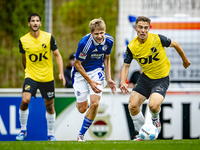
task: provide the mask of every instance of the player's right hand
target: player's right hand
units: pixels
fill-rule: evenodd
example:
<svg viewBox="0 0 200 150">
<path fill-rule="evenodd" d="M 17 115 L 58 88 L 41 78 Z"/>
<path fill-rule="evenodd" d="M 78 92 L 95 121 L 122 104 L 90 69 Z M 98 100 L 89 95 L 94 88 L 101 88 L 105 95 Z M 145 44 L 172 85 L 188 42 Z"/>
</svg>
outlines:
<svg viewBox="0 0 200 150">
<path fill-rule="evenodd" d="M 125 82 L 120 84 L 120 89 L 123 94 L 123 95 L 128 94 L 129 90 L 128 89 L 128 84 L 126 84 Z"/>
<path fill-rule="evenodd" d="M 102 85 L 100 83 L 93 81 L 92 81 L 89 83 L 92 89 L 95 93 L 101 93 L 103 91 L 98 88 L 98 85 Z"/>
</svg>

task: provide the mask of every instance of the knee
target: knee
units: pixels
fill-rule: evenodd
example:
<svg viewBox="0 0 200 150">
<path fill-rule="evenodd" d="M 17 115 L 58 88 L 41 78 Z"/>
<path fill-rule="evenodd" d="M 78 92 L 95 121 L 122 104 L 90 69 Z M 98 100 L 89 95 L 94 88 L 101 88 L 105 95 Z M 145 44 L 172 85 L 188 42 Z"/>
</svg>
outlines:
<svg viewBox="0 0 200 150">
<path fill-rule="evenodd" d="M 129 103 L 128 107 L 130 112 L 137 112 L 139 108 L 139 106 Z"/>
<path fill-rule="evenodd" d="M 85 113 L 86 112 L 88 108 L 86 107 L 79 107 L 78 110 L 80 113 Z"/>
<path fill-rule="evenodd" d="M 149 103 L 149 108 L 152 113 L 157 113 L 160 109 L 160 105 L 155 103 L 156 104 Z"/>
<path fill-rule="evenodd" d="M 85 113 L 86 112 L 88 108 L 88 104 L 86 103 L 76 103 L 76 106 L 79 112 L 81 113 Z"/>
<path fill-rule="evenodd" d="M 97 101 L 93 102 L 90 103 L 90 108 L 95 109 L 97 109 L 99 105 L 99 102 Z"/>
<path fill-rule="evenodd" d="M 46 104 L 46 109 L 48 113 L 53 114 L 55 111 L 54 107 L 54 103 L 50 103 Z"/>
<path fill-rule="evenodd" d="M 22 98 L 22 100 L 20 108 L 22 110 L 26 110 L 28 107 L 30 100 L 26 98 Z"/>
</svg>

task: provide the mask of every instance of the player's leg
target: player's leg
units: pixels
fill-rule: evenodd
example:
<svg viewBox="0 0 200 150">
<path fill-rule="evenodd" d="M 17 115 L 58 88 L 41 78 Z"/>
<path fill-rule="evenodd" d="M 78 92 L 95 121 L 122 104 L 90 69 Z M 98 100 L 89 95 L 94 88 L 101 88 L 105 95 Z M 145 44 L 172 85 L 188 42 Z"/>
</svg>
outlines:
<svg viewBox="0 0 200 150">
<path fill-rule="evenodd" d="M 129 106 L 130 115 L 133 121 L 134 126 L 136 133 L 135 133 L 136 135 L 134 139 L 136 141 L 140 140 L 139 136 L 139 132 L 140 128 L 144 125 L 145 121 L 145 120 L 140 108 L 142 104 L 145 100 L 149 98 L 150 94 L 150 90 L 151 91 L 148 85 L 148 80 L 147 76 L 143 73 L 138 80 L 136 85 L 131 93 L 129 100 Z"/>
<path fill-rule="evenodd" d="M 80 136 L 78 140 L 79 140 L 80 142 L 82 137 L 84 142 L 84 137 L 82 136 L 84 136 L 86 132 L 92 124 L 96 116 L 99 103 L 100 99 L 100 96 L 94 94 L 90 96 L 90 106 L 84 118 L 82 126 L 80 131 L 79 132 L 79 136 Z"/>
<path fill-rule="evenodd" d="M 45 82 L 39 83 L 39 87 L 41 94 L 45 101 L 46 112 L 47 128 L 47 132 L 48 140 L 51 141 L 56 141 L 55 137 L 54 136 L 54 131 L 56 116 L 54 105 L 55 91 L 54 85 L 54 81 L 49 81 L 51 82 Z"/>
<path fill-rule="evenodd" d="M 152 82 L 150 83 L 152 87 L 151 94 L 149 101 L 149 105 L 150 111 L 152 115 L 152 120 L 153 124 L 157 127 L 158 131 L 159 134 L 161 130 L 161 124 L 159 116 L 160 110 L 161 112 L 161 107 L 160 107 L 162 103 L 164 100 L 169 84 L 169 78 L 168 76 L 160 79 L 152 80 Z"/>
<path fill-rule="evenodd" d="M 159 134 L 161 130 L 161 124 L 159 116 L 160 110 L 161 112 L 161 107 L 160 107 L 164 99 L 164 98 L 161 94 L 157 93 L 153 93 L 152 95 L 151 93 L 151 96 L 149 100 L 149 108 L 152 116 L 152 120 L 153 124 L 157 127 L 158 131 Z"/>
<path fill-rule="evenodd" d="M 49 142 L 50 141 L 56 141 L 55 137 L 54 136 L 54 131 L 56 116 L 54 105 L 54 99 L 50 99 L 49 101 L 49 99 L 45 99 L 45 106 L 47 111 L 46 112 L 47 128 L 47 133 Z"/>
<path fill-rule="evenodd" d="M 16 136 L 16 140 L 20 141 L 24 140 L 24 139 L 27 135 L 27 123 L 29 112 L 28 108 L 30 100 L 31 100 L 31 96 L 34 95 L 35 95 L 37 88 L 37 82 L 36 82 L 29 78 L 26 78 L 24 82 L 23 88 L 22 99 L 19 111 L 19 119 L 21 127 L 21 131 L 20 131 L 19 135 Z"/>
<path fill-rule="evenodd" d="M 88 101 L 86 97 L 86 100 L 83 102 L 76 101 L 78 102 L 76 102 L 76 106 L 79 112 L 81 113 L 85 113 L 87 111 L 88 107 Z M 86 96 L 88 95 L 86 94 L 85 94 Z"/>
<path fill-rule="evenodd" d="M 91 88 L 89 84 L 87 82 L 87 87 L 89 87 L 90 97 L 90 105 L 88 110 L 84 118 L 84 119 L 80 132 L 79 131 L 78 141 L 85 141 L 84 139 L 84 135 L 89 128 L 92 124 L 92 123 L 96 116 L 99 103 L 100 99 L 102 95 L 102 91 L 101 93 L 95 93 Z M 96 73 L 93 73 L 95 74 L 90 76 L 92 80 L 96 81 L 97 82 L 101 83 L 101 85 L 98 85 L 98 88 L 102 90 L 104 88 L 105 84 L 104 75 L 101 71 L 96 71 Z M 100 77 L 103 78 L 102 81 L 101 79 L 100 81 Z M 100 74 L 100 73 L 98 72 L 101 72 L 101 75 Z M 101 77 L 98 76 L 100 75 L 100 76 Z"/>
<path fill-rule="evenodd" d="M 86 114 L 86 117 L 91 120 L 94 120 L 96 116 L 99 104 L 100 98 L 102 98 L 98 95 L 94 94 L 90 96 L 90 106 Z"/>
<path fill-rule="evenodd" d="M 134 126 L 136 132 L 136 136 L 135 136 L 134 140 L 140 140 L 140 138 L 138 136 L 140 128 L 144 125 L 145 121 L 145 120 L 140 108 L 142 104 L 146 99 L 146 97 L 145 97 L 139 93 L 135 91 L 132 91 L 129 99 L 129 104 L 128 106 L 131 118 L 132 118 Z"/>
<path fill-rule="evenodd" d="M 85 113 L 87 111 L 88 107 L 88 99 L 87 101 L 88 97 L 87 98 L 88 94 L 88 89 L 89 91 L 87 83 L 83 77 L 81 76 L 78 78 L 76 78 L 76 76 L 74 81 L 75 81 L 73 85 L 74 91 L 76 98 L 76 106 L 79 112 L 81 113 Z M 86 131 L 86 126 L 92 123 L 90 120 L 85 117 L 84 118 L 84 119 L 80 130 L 77 138 L 78 141 L 85 141 L 84 139 L 84 135 Z"/>
</svg>

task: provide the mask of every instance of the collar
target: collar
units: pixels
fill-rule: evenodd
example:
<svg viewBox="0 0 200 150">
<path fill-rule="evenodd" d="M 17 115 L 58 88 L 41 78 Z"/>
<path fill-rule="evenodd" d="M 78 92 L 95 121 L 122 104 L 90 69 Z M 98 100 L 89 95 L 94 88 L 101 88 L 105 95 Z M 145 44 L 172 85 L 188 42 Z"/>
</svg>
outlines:
<svg viewBox="0 0 200 150">
<path fill-rule="evenodd" d="M 104 39 L 102 43 L 100 43 L 100 44 L 95 41 L 92 35 L 91 34 L 91 39 L 93 42 L 95 46 L 104 45 L 105 45 L 106 37 L 104 35 Z"/>
</svg>

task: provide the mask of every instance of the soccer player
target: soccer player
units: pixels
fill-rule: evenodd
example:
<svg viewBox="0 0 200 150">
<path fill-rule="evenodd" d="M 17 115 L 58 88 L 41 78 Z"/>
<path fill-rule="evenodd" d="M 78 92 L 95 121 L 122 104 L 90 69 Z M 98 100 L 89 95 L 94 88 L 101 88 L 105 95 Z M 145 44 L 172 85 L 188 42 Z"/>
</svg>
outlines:
<svg viewBox="0 0 200 150">
<path fill-rule="evenodd" d="M 56 141 L 54 134 L 55 117 L 54 100 L 55 95 L 54 88 L 53 66 L 52 61 L 52 52 L 55 57 L 56 61 L 59 71 L 59 79 L 63 80 L 63 87 L 65 84 L 65 80 L 63 72 L 63 61 L 59 51 L 56 44 L 55 40 L 51 34 L 40 30 L 40 26 L 42 25 L 41 21 L 41 17 L 37 14 L 34 13 L 29 16 L 28 21 L 28 25 L 30 28 L 30 32 L 20 38 L 19 43 L 19 49 L 22 54 L 22 62 L 25 72 L 25 78 L 23 88 L 22 98 L 21 105 L 19 111 L 19 118 L 21 127 L 21 131 L 17 137 L 16 135 L 16 140 L 21 141 L 26 137 L 27 133 L 27 123 L 29 111 L 28 108 L 30 100 L 32 96 L 36 96 L 37 89 L 40 89 L 41 94 L 45 101 L 46 113 L 47 124 L 48 134 L 48 141 Z"/>
<path fill-rule="evenodd" d="M 151 20 L 144 16 L 139 16 L 136 20 L 135 28 L 137 35 L 128 45 L 126 51 L 126 58 L 124 59 L 124 63 L 122 68 L 121 77 L 120 88 L 123 94 L 128 94 L 127 84 L 125 82 L 132 59 L 136 60 L 142 68 L 143 72 L 139 78 L 136 85 L 133 89 L 130 96 L 129 100 L 129 104 L 128 106 L 133 123 L 136 131 L 138 132 L 145 121 L 142 113 L 140 107 L 145 100 L 149 98 L 149 106 L 152 117 L 152 121 L 154 125 L 158 128 L 159 134 L 161 130 L 161 125 L 159 117 L 159 114 L 161 110 L 161 105 L 165 97 L 165 95 L 169 85 L 169 79 L 170 63 L 167 57 L 164 47 L 174 47 L 182 59 L 184 68 L 190 67 L 190 61 L 188 60 L 181 47 L 177 42 L 166 37 L 162 35 L 158 34 L 149 33 Z M 136 141 L 141 140 L 137 134 L 135 138 Z"/>
<path fill-rule="evenodd" d="M 110 56 L 111 50 L 113 46 L 113 37 L 106 33 L 106 26 L 103 20 L 101 18 L 92 20 L 89 24 L 90 33 L 84 36 L 81 40 L 78 45 L 77 51 L 75 55 L 74 65 L 72 71 L 72 76 L 73 86 L 77 102 L 76 105 L 79 112 L 83 113 L 87 112 L 84 118 L 83 123 L 78 135 L 78 141 L 85 141 L 84 135 L 91 125 L 96 116 L 99 103 L 102 93 L 102 89 L 106 86 L 107 82 L 110 87 L 113 94 L 115 94 L 116 86 L 115 82 L 111 79 L 110 62 Z M 88 102 L 87 97 L 88 93 L 90 96 L 90 105 L 88 109 Z M 106 84 L 104 71 L 105 70 L 107 80 Z"/>
</svg>

